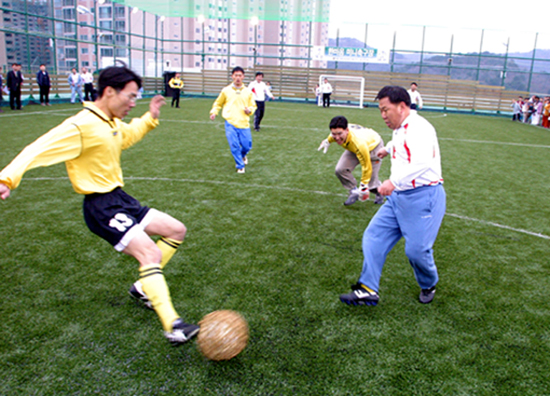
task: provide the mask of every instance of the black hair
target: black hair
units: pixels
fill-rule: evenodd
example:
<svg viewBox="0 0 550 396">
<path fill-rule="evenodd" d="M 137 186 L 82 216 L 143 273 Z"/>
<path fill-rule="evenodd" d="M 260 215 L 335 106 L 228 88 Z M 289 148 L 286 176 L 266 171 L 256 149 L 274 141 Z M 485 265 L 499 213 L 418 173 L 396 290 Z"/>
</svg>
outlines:
<svg viewBox="0 0 550 396">
<path fill-rule="evenodd" d="M 412 82 L 411 85 L 415 85 L 418 86 L 418 85 L 416 82 Z"/>
<path fill-rule="evenodd" d="M 256 72 L 255 77 L 256 75 L 256 77 L 260 75 L 263 76 L 264 76 L 264 73 L 262 72 Z"/>
<path fill-rule="evenodd" d="M 339 128 L 344 129 L 344 130 L 348 128 L 348 123 L 347 119 L 343 116 L 336 116 L 330 121 L 329 128 L 330 130 Z"/>
<path fill-rule="evenodd" d="M 409 108 L 411 104 L 411 100 L 409 95 L 405 88 L 398 86 L 384 86 L 378 93 L 375 100 L 380 100 L 384 98 L 388 98 L 391 104 L 398 104 L 403 101 Z"/>
<path fill-rule="evenodd" d="M 236 72 L 243 72 L 241 73 L 245 74 L 245 72 L 243 68 L 239 66 L 236 67 L 232 70 L 231 75 L 232 75 Z"/>
<path fill-rule="evenodd" d="M 108 87 L 113 87 L 118 93 L 130 82 L 134 81 L 138 86 L 138 90 L 142 85 L 142 79 L 133 71 L 124 65 L 125 66 L 113 66 L 103 69 L 99 75 L 98 82 L 98 96 L 102 97 L 104 90 Z"/>
</svg>

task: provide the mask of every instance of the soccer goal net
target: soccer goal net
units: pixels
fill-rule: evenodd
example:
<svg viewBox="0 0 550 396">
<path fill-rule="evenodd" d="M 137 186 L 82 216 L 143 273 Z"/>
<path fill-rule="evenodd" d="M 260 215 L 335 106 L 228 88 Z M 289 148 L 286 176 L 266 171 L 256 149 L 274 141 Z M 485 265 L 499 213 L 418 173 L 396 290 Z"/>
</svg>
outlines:
<svg viewBox="0 0 550 396">
<path fill-rule="evenodd" d="M 364 77 L 332 75 L 321 75 L 319 78 L 319 86 L 323 85 L 325 78 L 332 87 L 332 93 L 330 97 L 331 106 L 354 107 L 362 108 L 363 106 L 365 81 Z"/>
</svg>

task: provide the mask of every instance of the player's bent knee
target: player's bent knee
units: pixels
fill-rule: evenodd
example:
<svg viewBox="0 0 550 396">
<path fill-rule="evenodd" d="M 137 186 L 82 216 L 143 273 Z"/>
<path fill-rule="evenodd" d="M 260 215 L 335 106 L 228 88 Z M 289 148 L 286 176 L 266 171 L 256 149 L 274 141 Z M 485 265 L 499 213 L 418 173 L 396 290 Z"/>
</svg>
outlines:
<svg viewBox="0 0 550 396">
<path fill-rule="evenodd" d="M 174 230 L 174 239 L 181 241 L 185 238 L 187 230 L 187 229 L 184 224 L 178 221 L 177 220 L 177 225 L 175 229 Z"/>
</svg>

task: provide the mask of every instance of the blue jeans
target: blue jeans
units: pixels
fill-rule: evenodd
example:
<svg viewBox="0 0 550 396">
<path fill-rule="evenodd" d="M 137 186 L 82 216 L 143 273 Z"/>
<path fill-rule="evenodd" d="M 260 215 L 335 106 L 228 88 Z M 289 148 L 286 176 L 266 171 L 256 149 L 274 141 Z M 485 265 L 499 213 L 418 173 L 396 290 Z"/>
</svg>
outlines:
<svg viewBox="0 0 550 396">
<path fill-rule="evenodd" d="M 75 103 L 75 97 L 78 92 L 79 100 L 81 102 L 83 102 L 82 86 L 71 86 L 71 103 Z"/>
<path fill-rule="evenodd" d="M 446 197 L 444 187 L 440 184 L 435 186 L 427 186 L 401 192 L 395 191 L 391 194 L 372 219 L 363 235 L 363 249 L 364 259 L 363 268 L 359 281 L 373 290 L 378 291 L 381 274 L 387 256 L 390 251 L 401 238 L 405 237 L 405 253 L 414 271 L 416 279 L 421 289 L 427 289 L 436 285 L 439 279 L 433 256 L 433 245 L 435 241 L 445 213 L 446 205 Z"/>
<path fill-rule="evenodd" d="M 248 153 L 252 147 L 252 136 L 251 132 L 249 128 L 240 129 L 235 127 L 226 121 L 225 126 L 226 135 L 229 145 L 230 149 L 235 161 L 237 169 L 241 169 L 245 167 L 243 159 Z"/>
</svg>

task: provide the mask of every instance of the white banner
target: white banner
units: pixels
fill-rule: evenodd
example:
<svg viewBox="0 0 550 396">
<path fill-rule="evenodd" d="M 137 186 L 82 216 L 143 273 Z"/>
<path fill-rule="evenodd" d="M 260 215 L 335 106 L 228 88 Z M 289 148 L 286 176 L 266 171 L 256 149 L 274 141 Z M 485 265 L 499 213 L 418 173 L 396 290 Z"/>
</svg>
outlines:
<svg viewBox="0 0 550 396">
<path fill-rule="evenodd" d="M 335 47 L 315 46 L 312 49 L 312 59 L 322 61 L 354 62 L 361 63 L 389 63 L 389 50 L 383 50 L 372 48 Z"/>
</svg>

